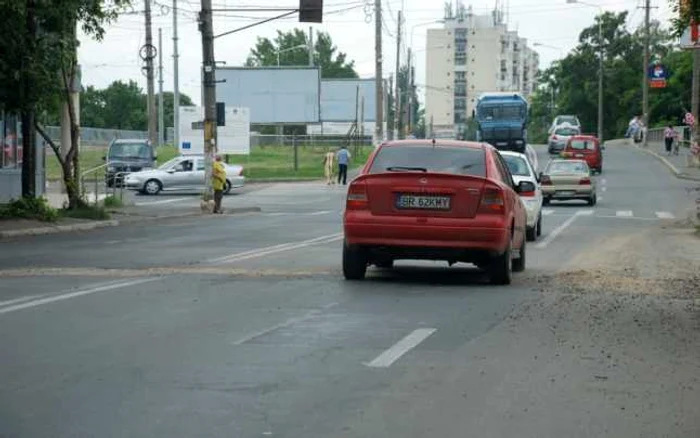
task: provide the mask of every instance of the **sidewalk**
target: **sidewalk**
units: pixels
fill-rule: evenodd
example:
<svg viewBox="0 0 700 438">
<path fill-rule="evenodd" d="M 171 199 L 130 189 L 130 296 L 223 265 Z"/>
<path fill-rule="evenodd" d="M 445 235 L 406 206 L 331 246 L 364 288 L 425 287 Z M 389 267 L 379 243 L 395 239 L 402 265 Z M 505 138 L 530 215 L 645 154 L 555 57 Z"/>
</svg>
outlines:
<svg viewBox="0 0 700 438">
<path fill-rule="evenodd" d="M 646 148 L 640 145 L 636 146 L 641 150 L 653 155 L 661 161 L 679 178 L 700 181 L 700 167 L 689 165 L 692 163 L 689 148 L 681 147 L 679 151 L 679 155 L 668 155 L 663 142 L 653 142 L 649 141 Z"/>
</svg>

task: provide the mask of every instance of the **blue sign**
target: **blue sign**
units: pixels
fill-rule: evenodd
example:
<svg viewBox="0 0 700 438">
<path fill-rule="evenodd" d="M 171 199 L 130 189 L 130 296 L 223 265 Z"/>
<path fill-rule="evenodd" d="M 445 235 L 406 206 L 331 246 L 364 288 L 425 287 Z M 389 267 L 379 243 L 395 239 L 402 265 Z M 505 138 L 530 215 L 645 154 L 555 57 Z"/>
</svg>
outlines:
<svg viewBox="0 0 700 438">
<path fill-rule="evenodd" d="M 658 63 L 653 65 L 649 66 L 648 71 L 648 78 L 652 81 L 663 81 L 668 80 L 670 76 L 670 72 L 668 70 L 664 65 Z"/>
<path fill-rule="evenodd" d="M 191 143 L 189 142 L 183 142 L 182 145 L 182 149 L 191 149 Z"/>
</svg>

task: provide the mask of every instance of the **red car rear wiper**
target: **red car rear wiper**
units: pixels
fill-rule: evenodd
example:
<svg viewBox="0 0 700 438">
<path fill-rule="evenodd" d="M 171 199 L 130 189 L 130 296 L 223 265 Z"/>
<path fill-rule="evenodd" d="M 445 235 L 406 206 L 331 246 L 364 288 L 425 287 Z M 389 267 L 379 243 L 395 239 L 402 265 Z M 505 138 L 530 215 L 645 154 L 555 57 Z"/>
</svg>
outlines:
<svg viewBox="0 0 700 438">
<path fill-rule="evenodd" d="M 399 166 L 390 166 L 392 167 L 388 167 L 384 170 L 391 171 L 415 171 L 425 172 L 429 171 L 425 168 L 419 167 Z"/>
</svg>

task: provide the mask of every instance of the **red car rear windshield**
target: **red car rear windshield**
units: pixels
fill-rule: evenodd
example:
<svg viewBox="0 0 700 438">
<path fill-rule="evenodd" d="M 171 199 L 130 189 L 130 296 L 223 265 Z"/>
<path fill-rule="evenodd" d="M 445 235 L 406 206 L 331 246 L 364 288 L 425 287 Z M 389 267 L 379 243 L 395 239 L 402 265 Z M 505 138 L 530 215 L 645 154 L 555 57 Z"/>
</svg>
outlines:
<svg viewBox="0 0 700 438">
<path fill-rule="evenodd" d="M 483 149 L 463 147 L 444 146 L 428 144 L 410 144 L 412 145 L 384 146 L 378 151 L 369 170 L 370 174 L 398 171 L 419 171 L 436 172 L 486 177 L 485 153 Z"/>
<path fill-rule="evenodd" d="M 579 150 L 593 150 L 595 149 L 594 142 L 590 140 L 583 140 L 573 139 L 575 140 L 571 140 L 570 146 L 572 149 Z"/>
</svg>

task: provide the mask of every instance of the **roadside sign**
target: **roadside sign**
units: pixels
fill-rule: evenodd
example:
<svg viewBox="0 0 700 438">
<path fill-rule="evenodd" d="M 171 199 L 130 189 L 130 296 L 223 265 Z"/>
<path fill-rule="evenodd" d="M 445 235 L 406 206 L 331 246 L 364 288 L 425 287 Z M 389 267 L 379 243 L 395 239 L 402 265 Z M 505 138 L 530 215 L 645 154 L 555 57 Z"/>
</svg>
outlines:
<svg viewBox="0 0 700 438">
<path fill-rule="evenodd" d="M 683 33 L 680 38 L 680 47 L 684 49 L 689 49 L 700 48 L 700 25 L 696 23 L 692 23 Z"/>
<path fill-rule="evenodd" d="M 248 108 L 225 107 L 225 125 L 217 127 L 217 152 L 223 154 L 249 155 L 250 151 L 250 113 Z M 180 124 L 179 129 L 180 139 L 179 152 L 184 155 L 198 155 L 204 153 L 204 138 L 203 125 L 204 111 L 202 107 L 192 107 L 180 107 Z"/>
<path fill-rule="evenodd" d="M 667 81 L 670 75 L 668 70 L 663 64 L 656 62 L 648 67 L 647 74 L 649 82 L 649 86 L 652 88 L 665 88 L 667 84 Z"/>
<path fill-rule="evenodd" d="M 695 119 L 692 113 L 687 111 L 684 117 L 684 123 L 689 126 L 694 126 L 695 122 Z"/>
</svg>

